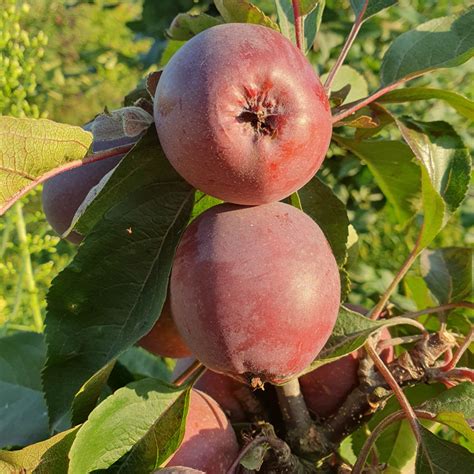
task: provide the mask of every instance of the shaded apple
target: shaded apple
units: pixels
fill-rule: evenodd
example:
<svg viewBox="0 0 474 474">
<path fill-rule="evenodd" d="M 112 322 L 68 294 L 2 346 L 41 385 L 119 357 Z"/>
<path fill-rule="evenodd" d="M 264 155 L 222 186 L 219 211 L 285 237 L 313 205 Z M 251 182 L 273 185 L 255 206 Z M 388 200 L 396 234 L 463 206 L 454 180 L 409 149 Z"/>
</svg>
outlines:
<svg viewBox="0 0 474 474">
<path fill-rule="evenodd" d="M 242 422 L 248 420 L 250 405 L 254 406 L 259 403 L 254 400 L 254 395 L 251 389 L 246 385 L 232 378 L 208 369 L 203 374 L 194 385 L 195 388 L 211 396 L 218 403 L 228 416 L 232 422 Z M 194 361 L 195 359 L 191 357 L 177 362 L 172 377 L 173 380 L 183 373 Z"/>
<path fill-rule="evenodd" d="M 311 179 L 320 167 L 329 146 L 332 130 L 329 102 L 314 68 L 294 45 L 277 31 L 259 25 L 238 23 L 221 25 L 205 30 L 186 43 L 171 59 L 160 78 L 154 99 L 154 115 L 157 132 L 166 155 L 173 166 L 193 186 L 210 195 L 232 203 L 254 205 L 280 200 L 300 188 Z"/>
<path fill-rule="evenodd" d="M 360 351 L 354 351 L 354 352 L 333 362 L 320 367 L 313 371 L 299 378 L 302 392 L 308 409 L 314 414 L 321 418 L 326 418 L 336 412 L 354 388 L 358 386 L 359 382 L 358 372 L 359 364 Z M 393 360 L 393 346 L 383 350 L 380 355 L 384 362 L 389 362 Z M 368 313 L 365 308 L 355 305 L 345 304 L 349 309 L 364 314 Z M 390 339 L 390 333 L 385 327 L 381 332 L 381 340 Z"/>
<path fill-rule="evenodd" d="M 172 270 L 170 289 L 172 313 L 179 332 L 195 356 L 210 369 L 235 377 L 254 386 L 267 382 L 283 383 L 302 371 L 317 355 L 331 334 L 338 312 L 340 297 L 339 271 L 330 247 L 321 229 L 309 216 L 294 207 L 278 202 L 255 207 L 244 207 L 231 204 L 222 204 L 205 211 L 186 229 L 176 252 Z"/>
<path fill-rule="evenodd" d="M 187 417 L 184 437 L 180 446 L 170 460 L 166 463 L 166 467 L 177 466 L 184 466 L 203 471 L 207 474 L 221 474 L 227 472 L 239 452 L 239 446 L 233 429 L 229 421 L 217 402 L 208 395 L 197 390 L 191 389 L 189 409 Z"/>
<path fill-rule="evenodd" d="M 155 354 L 163 357 L 180 358 L 187 357 L 192 354 L 178 332 L 171 313 L 169 298 L 167 298 L 164 305 L 159 319 L 148 334 L 138 341 L 138 345 Z"/>
<path fill-rule="evenodd" d="M 43 185 L 42 198 L 43 209 L 47 220 L 56 233 L 61 235 L 69 228 L 77 210 L 84 200 L 91 189 L 110 171 L 118 165 L 124 155 L 123 153 L 109 158 L 84 165 L 61 173 L 47 180 Z M 120 139 L 101 141 L 93 140 L 93 152 L 103 151 L 136 142 L 138 137 L 125 137 Z M 65 238 L 72 243 L 79 244 L 83 238 L 79 233 L 73 231 Z M 88 123 L 83 128 L 90 131 L 92 123 Z"/>
</svg>

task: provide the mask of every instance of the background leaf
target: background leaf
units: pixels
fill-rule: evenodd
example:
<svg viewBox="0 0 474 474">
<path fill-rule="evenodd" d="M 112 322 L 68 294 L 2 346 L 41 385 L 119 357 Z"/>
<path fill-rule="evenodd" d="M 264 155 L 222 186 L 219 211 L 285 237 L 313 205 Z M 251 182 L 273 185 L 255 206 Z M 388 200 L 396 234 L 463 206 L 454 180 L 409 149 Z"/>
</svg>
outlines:
<svg viewBox="0 0 474 474">
<path fill-rule="evenodd" d="M 70 474 L 80 474 L 108 468 L 120 460 L 129 464 L 124 472 L 148 472 L 152 471 L 171 456 L 178 447 L 184 433 L 184 426 L 189 400 L 189 390 L 173 387 L 152 379 L 143 379 L 119 390 L 109 397 L 92 412 L 87 422 L 80 428 L 70 452 Z M 144 447 L 149 448 L 141 452 L 141 460 L 135 457 L 133 451 Z"/>
<path fill-rule="evenodd" d="M 168 36 L 174 40 L 185 41 L 190 39 L 194 36 L 207 29 L 217 25 L 222 24 L 222 20 L 220 19 L 203 13 L 198 15 L 193 15 L 185 13 L 180 13 L 174 19 L 167 31 Z"/>
<path fill-rule="evenodd" d="M 365 97 L 368 96 L 368 87 L 367 82 L 363 76 L 356 70 L 350 66 L 344 64 L 337 73 L 333 81 L 331 88 L 332 91 L 338 91 L 347 85 L 350 85 L 350 89 L 348 94 L 342 102 L 341 104 L 352 102 Z M 329 74 L 327 73 L 322 75 L 320 79 L 323 85 Z"/>
<path fill-rule="evenodd" d="M 351 0 L 350 2 L 355 14 L 357 15 L 361 12 L 364 5 L 366 1 L 368 1 L 368 5 L 366 11 L 364 15 L 364 19 L 367 19 L 372 16 L 386 8 L 387 8 L 397 3 L 397 0 Z"/>
<path fill-rule="evenodd" d="M 246 23 L 259 24 L 274 29 L 278 30 L 278 26 L 261 10 L 254 5 L 250 1 L 244 0 L 215 0 L 214 3 L 217 9 L 227 23 Z"/>
<path fill-rule="evenodd" d="M 458 66 L 471 58 L 474 52 L 474 31 L 472 27 L 474 20 L 474 8 L 472 7 L 460 14 L 435 19 L 422 24 L 413 30 L 402 34 L 394 41 L 384 56 L 380 72 L 382 85 L 385 86 L 403 79 L 412 78 L 437 68 Z"/>
<path fill-rule="evenodd" d="M 17 446 L 24 446 L 45 439 L 49 436 L 47 409 L 41 386 L 41 370 L 45 360 L 46 348 L 42 334 L 26 332 L 0 338 L 0 447 Z"/>
<path fill-rule="evenodd" d="M 46 173 L 67 163 L 84 159 L 92 143 L 92 134 L 83 130 L 79 127 L 58 123 L 44 119 L 31 119 L 0 116 L 0 215 L 4 213 L 13 203 L 17 199 L 22 196 L 28 187 L 38 182 Z"/>
<path fill-rule="evenodd" d="M 46 319 L 46 336 L 48 343 L 48 360 L 43 375 L 44 386 L 52 425 L 56 422 L 69 410 L 73 398 L 80 388 L 98 371 L 147 333 L 158 319 L 166 296 L 168 278 L 175 249 L 181 234 L 189 219 L 194 200 L 194 190 L 177 176 L 175 182 L 167 181 L 170 170 L 164 168 L 157 162 L 149 162 L 148 172 L 155 177 L 155 183 L 137 189 L 122 197 L 103 217 L 86 238 L 73 261 L 54 281 L 48 296 L 48 311 Z M 162 175 L 166 178 L 164 183 L 159 182 Z M 132 183 L 136 176 L 131 175 Z"/>
</svg>

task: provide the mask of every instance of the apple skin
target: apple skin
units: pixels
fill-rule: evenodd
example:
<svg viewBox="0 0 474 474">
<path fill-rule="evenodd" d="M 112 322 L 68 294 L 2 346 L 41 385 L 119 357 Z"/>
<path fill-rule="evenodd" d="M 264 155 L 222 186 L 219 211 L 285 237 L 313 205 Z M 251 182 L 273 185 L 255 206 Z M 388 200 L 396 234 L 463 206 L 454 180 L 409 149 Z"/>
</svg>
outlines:
<svg viewBox="0 0 474 474">
<path fill-rule="evenodd" d="M 168 297 L 165 302 L 159 319 L 148 334 L 143 337 L 137 344 L 152 353 L 163 357 L 182 358 L 191 356 L 191 352 L 181 337 L 172 318 L 170 303 Z"/>
<path fill-rule="evenodd" d="M 120 154 L 106 159 L 87 164 L 58 174 L 46 181 L 43 186 L 42 197 L 43 210 L 47 220 L 56 233 L 61 235 L 68 229 L 77 210 L 84 200 L 91 189 L 111 170 L 118 165 L 124 154 Z M 93 141 L 93 152 L 103 151 L 136 142 L 138 137 L 130 138 L 125 138 L 106 141 Z M 77 245 L 83 240 L 83 236 L 73 230 L 65 239 L 72 243 Z M 84 129 L 90 131 L 91 123 L 84 125 Z"/>
<path fill-rule="evenodd" d="M 242 403 L 243 398 L 247 399 L 254 396 L 249 387 L 233 378 L 227 376 L 207 369 L 194 385 L 194 388 L 199 390 L 211 396 L 220 406 L 228 416 L 231 421 L 235 423 L 247 421 L 248 418 L 245 407 Z M 182 359 L 178 361 L 175 367 L 172 378 L 174 380 L 180 375 L 194 362 L 195 358 L 191 357 L 186 359 Z"/>
<path fill-rule="evenodd" d="M 338 268 L 330 247 L 321 229 L 310 217 L 296 208 L 280 202 L 254 207 L 244 207 L 226 203 L 214 207 L 204 212 L 186 229 L 176 252 L 171 276 L 170 291 L 172 313 L 179 332 L 193 353 L 206 367 L 259 387 L 265 382 L 282 383 L 292 378 L 313 361 L 328 339 L 336 321 L 340 299 L 340 282 Z"/>
<path fill-rule="evenodd" d="M 184 436 L 182 443 L 170 460 L 166 463 L 166 467 L 177 466 L 184 466 L 203 471 L 209 474 L 221 474 L 227 471 L 239 453 L 239 446 L 233 429 L 229 421 L 217 402 L 208 395 L 192 388 L 190 396 L 190 401 Z"/>
<path fill-rule="evenodd" d="M 213 27 L 202 32 L 186 43 L 172 58 L 165 68 L 158 84 L 154 100 L 154 118 L 161 144 L 172 166 L 193 186 L 210 195 L 228 202 L 247 205 L 257 205 L 283 199 L 307 183 L 319 169 L 329 146 L 332 130 L 330 107 L 326 94 L 312 66 L 295 46 L 277 31 L 259 25 L 230 23 Z"/>
<path fill-rule="evenodd" d="M 358 371 L 360 354 L 358 350 L 333 362 L 320 367 L 313 371 L 306 374 L 299 379 L 302 392 L 307 406 L 310 412 L 323 419 L 329 417 L 337 411 L 351 392 L 359 383 Z M 384 362 L 391 362 L 394 356 L 393 347 L 390 347 L 383 350 L 380 355 Z M 365 308 L 355 305 L 345 304 L 346 307 L 361 314 L 366 314 L 367 310 Z M 381 332 L 381 340 L 390 339 L 391 335 L 385 327 Z"/>
</svg>

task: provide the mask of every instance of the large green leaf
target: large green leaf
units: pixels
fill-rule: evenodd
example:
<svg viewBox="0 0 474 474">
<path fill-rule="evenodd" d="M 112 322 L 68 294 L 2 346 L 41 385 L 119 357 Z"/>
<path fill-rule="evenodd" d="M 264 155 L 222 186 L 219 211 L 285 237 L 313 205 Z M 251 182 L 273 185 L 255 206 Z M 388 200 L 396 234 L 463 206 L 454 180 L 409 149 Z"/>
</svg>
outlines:
<svg viewBox="0 0 474 474">
<path fill-rule="evenodd" d="M 472 7 L 459 14 L 435 19 L 427 22 L 408 32 L 401 35 L 393 42 L 384 56 L 380 72 L 382 85 L 387 85 L 402 80 L 418 76 L 437 68 L 453 67 L 462 64 L 473 56 L 474 50 L 474 8 Z"/>
<path fill-rule="evenodd" d="M 445 304 L 453 302 L 458 302 L 468 298 L 472 297 L 472 260 L 473 254 L 472 249 L 468 248 L 443 248 L 435 250 L 426 250 L 421 254 L 420 261 L 421 272 L 431 292 L 436 298 L 439 304 Z"/>
<path fill-rule="evenodd" d="M 185 418 L 189 401 L 189 390 L 173 387 L 153 379 L 143 379 L 118 390 L 98 406 L 90 415 L 88 421 L 79 429 L 70 452 L 70 474 L 81 474 L 108 468 L 120 461 L 121 472 L 152 472 L 171 456 L 178 447 L 184 433 Z"/>
<path fill-rule="evenodd" d="M 61 124 L 45 119 L 38 119 L 16 118 L 5 116 L 0 116 L 0 215 L 4 213 L 15 201 L 50 175 L 51 171 L 71 166 L 71 162 L 80 162 L 86 155 L 92 144 L 92 134 L 83 130 L 79 127 Z"/>
<path fill-rule="evenodd" d="M 49 434 L 46 405 L 42 391 L 41 382 L 41 370 L 45 360 L 46 348 L 42 334 L 25 332 L 11 335 L 0 339 L 0 447 L 13 446 L 24 446 L 46 438 Z"/>
<path fill-rule="evenodd" d="M 194 190 L 175 174 L 175 182 L 169 180 L 171 165 L 164 159 L 147 162 L 147 170 L 155 182 L 135 189 L 131 192 L 122 196 L 112 208 L 107 211 L 88 235 L 71 264 L 54 280 L 48 296 L 48 310 L 46 318 L 46 334 L 48 345 L 48 359 L 43 375 L 45 392 L 50 414 L 50 420 L 53 425 L 69 411 L 73 398 L 90 378 L 148 332 L 159 317 L 166 295 L 169 274 L 176 245 L 184 228 L 189 220 L 194 200 Z M 119 185 L 126 190 L 126 177 Z M 135 186 L 135 174 L 129 176 Z M 140 173 L 147 173 L 143 168 Z"/>
<path fill-rule="evenodd" d="M 74 428 L 60 433 L 46 440 L 26 447 L 17 451 L 0 451 L 0 472 L 5 473 L 21 473 L 25 472 L 36 474 L 67 474 L 69 462 L 68 454 L 71 446 L 79 427 Z"/>
<path fill-rule="evenodd" d="M 359 15 L 363 8 L 365 3 L 369 2 L 368 3 L 364 16 L 364 20 L 376 14 L 384 9 L 389 7 L 397 3 L 397 0 L 351 0 L 351 5 L 356 15 Z"/>
<path fill-rule="evenodd" d="M 330 245 L 337 262 L 339 266 L 343 266 L 347 257 L 347 244 L 349 222 L 346 209 L 344 205 L 337 197 L 331 189 L 315 176 L 313 179 L 298 191 L 302 210 L 316 221 L 321 228 L 325 235 Z"/>
<path fill-rule="evenodd" d="M 359 141 L 335 135 L 335 141 L 348 149 L 366 163 L 386 198 L 394 207 L 398 221 L 404 225 L 416 212 L 421 190 L 420 175 L 420 169 L 415 162 L 413 154 L 408 146 L 400 142 L 392 141 Z"/>
<path fill-rule="evenodd" d="M 418 159 L 422 170 L 422 186 L 424 221 L 423 235 L 421 241 L 420 248 L 426 247 L 443 227 L 453 212 L 457 209 L 468 191 L 471 165 L 471 158 L 468 150 L 450 124 L 441 121 L 431 122 L 425 122 L 417 121 L 407 117 L 403 117 L 395 120 L 404 138 Z"/>
<path fill-rule="evenodd" d="M 474 120 L 474 102 L 455 92 L 448 90 L 420 87 L 414 88 L 405 88 L 392 91 L 384 95 L 376 101 L 382 103 L 394 103 L 409 102 L 423 100 L 438 99 L 442 100 L 455 109 L 458 113 L 471 120 Z"/>
<path fill-rule="evenodd" d="M 418 449 L 416 464 L 416 474 L 427 474 L 466 473 L 471 472 L 474 465 L 474 454 L 470 453 L 467 449 L 461 446 L 442 439 L 433 434 L 427 429 L 420 425 L 422 442 Z"/>
<path fill-rule="evenodd" d="M 278 27 L 264 12 L 247 0 L 214 0 L 214 3 L 217 9 L 227 23 L 247 23 L 258 24 L 278 30 Z"/>
<path fill-rule="evenodd" d="M 306 14 L 304 8 L 301 12 L 303 17 L 304 31 L 304 51 L 310 50 L 317 36 L 321 22 L 323 13 L 325 6 L 325 0 L 316 2 L 315 7 Z M 283 35 L 292 41 L 296 43 L 294 20 L 294 16 L 292 2 L 291 0 L 275 0 L 276 7 L 280 29 Z"/>
</svg>

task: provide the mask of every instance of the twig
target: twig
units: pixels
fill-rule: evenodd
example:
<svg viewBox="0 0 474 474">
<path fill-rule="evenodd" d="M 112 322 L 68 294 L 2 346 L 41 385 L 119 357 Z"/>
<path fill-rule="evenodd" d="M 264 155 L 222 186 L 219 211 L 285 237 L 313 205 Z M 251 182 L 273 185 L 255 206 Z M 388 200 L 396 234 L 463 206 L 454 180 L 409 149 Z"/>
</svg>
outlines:
<svg viewBox="0 0 474 474">
<path fill-rule="evenodd" d="M 450 361 L 444 366 L 442 368 L 443 371 L 448 371 L 454 368 L 457 364 L 466 350 L 468 349 L 470 344 L 474 339 L 474 328 L 471 328 L 471 330 L 455 353 Z"/>
<path fill-rule="evenodd" d="M 368 354 L 373 361 L 378 370 L 392 390 L 406 415 L 406 416 L 415 436 L 416 440 L 421 444 L 421 434 L 415 413 L 406 396 L 388 368 L 387 367 L 374 349 L 369 340 L 364 346 Z"/>
<path fill-rule="evenodd" d="M 16 224 L 19 243 L 26 286 L 29 296 L 29 303 L 32 313 L 36 332 L 42 332 L 43 328 L 43 321 L 38 296 L 38 292 L 33 272 L 30 253 L 27 240 L 26 228 L 23 216 L 22 205 L 20 202 L 16 202 L 15 207 L 17 217 Z"/>
<path fill-rule="evenodd" d="M 197 379 L 203 374 L 206 368 L 199 360 L 195 360 L 183 373 L 176 378 L 173 384 L 179 387 L 180 386 L 188 382 L 193 376 Z"/>
<path fill-rule="evenodd" d="M 365 0 L 364 4 L 361 10 L 357 16 L 350 32 L 335 64 L 331 70 L 325 82 L 324 87 L 327 93 L 329 92 L 334 79 L 337 73 L 344 62 L 350 49 L 356 38 L 362 25 L 364 16 L 369 2 L 368 0 Z"/>
<path fill-rule="evenodd" d="M 423 339 L 424 335 L 411 335 L 413 336 L 394 337 L 396 338 L 385 339 L 378 342 L 377 347 L 379 352 L 389 347 L 397 345 L 410 343 L 419 341 L 419 340 Z"/>
<path fill-rule="evenodd" d="M 387 427 L 394 422 L 404 419 L 406 416 L 405 412 L 402 410 L 391 414 L 385 418 L 382 422 L 377 425 L 365 442 L 359 453 L 357 460 L 353 467 L 352 474 L 358 474 L 362 473 L 366 460 L 376 440 Z M 425 419 L 431 419 L 436 418 L 434 414 L 421 410 L 413 410 L 417 417 Z"/>
<path fill-rule="evenodd" d="M 470 302 L 466 301 L 461 301 L 463 302 L 451 303 L 447 304 L 436 307 L 427 308 L 416 312 L 411 312 L 400 315 L 402 317 L 413 319 L 426 314 L 436 313 L 452 309 L 459 308 L 465 308 L 474 309 L 474 304 Z"/>
<path fill-rule="evenodd" d="M 418 255 L 422 237 L 423 235 L 424 224 L 422 224 L 414 247 L 393 280 L 376 305 L 370 315 L 370 319 L 375 320 L 379 317 L 393 292 L 411 267 Z"/>
<path fill-rule="evenodd" d="M 295 34 L 296 44 L 299 50 L 304 53 L 304 33 L 303 29 L 304 27 L 301 14 L 300 13 L 300 7 L 299 0 L 292 0 L 292 4 L 294 16 Z"/>
</svg>

